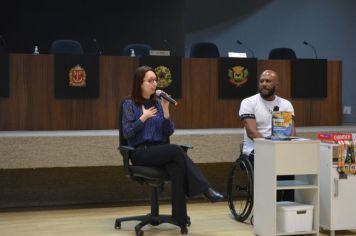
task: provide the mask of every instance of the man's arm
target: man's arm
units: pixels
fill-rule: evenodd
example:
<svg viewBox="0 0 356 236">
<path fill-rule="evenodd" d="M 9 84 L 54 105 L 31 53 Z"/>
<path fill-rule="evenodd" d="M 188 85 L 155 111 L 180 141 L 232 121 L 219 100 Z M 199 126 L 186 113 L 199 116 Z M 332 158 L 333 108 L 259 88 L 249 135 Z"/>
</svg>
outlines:
<svg viewBox="0 0 356 236">
<path fill-rule="evenodd" d="M 262 134 L 261 134 L 257 131 L 257 127 L 256 120 L 254 119 L 248 118 L 244 118 L 246 119 L 242 119 L 242 123 L 246 130 L 247 134 L 248 137 L 252 140 L 256 138 L 263 138 Z"/>
</svg>

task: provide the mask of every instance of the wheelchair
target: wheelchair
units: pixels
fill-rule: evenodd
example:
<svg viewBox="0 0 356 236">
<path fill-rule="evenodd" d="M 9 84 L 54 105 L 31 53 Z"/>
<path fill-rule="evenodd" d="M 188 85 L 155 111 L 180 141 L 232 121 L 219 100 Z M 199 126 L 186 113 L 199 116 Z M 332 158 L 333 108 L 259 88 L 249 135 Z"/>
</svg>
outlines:
<svg viewBox="0 0 356 236">
<path fill-rule="evenodd" d="M 235 220 L 242 222 L 246 221 L 250 216 L 253 208 L 253 173 L 254 153 L 247 155 L 242 153 L 243 143 L 240 147 L 240 155 L 234 163 L 230 171 L 228 176 L 227 187 L 227 199 L 229 208 Z M 251 216 L 250 223 L 253 224 L 253 216 Z"/>
</svg>

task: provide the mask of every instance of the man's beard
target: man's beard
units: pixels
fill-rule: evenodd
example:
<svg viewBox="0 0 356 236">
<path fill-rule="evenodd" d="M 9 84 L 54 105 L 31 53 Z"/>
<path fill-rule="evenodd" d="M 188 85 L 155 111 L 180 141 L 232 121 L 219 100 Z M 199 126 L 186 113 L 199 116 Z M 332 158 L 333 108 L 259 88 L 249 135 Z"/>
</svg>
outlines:
<svg viewBox="0 0 356 236">
<path fill-rule="evenodd" d="M 268 98 L 274 95 L 276 90 L 275 86 L 274 89 L 273 87 L 270 91 L 269 90 L 267 94 L 265 94 L 261 93 L 261 91 L 262 89 L 259 90 L 260 95 L 264 98 Z"/>
</svg>

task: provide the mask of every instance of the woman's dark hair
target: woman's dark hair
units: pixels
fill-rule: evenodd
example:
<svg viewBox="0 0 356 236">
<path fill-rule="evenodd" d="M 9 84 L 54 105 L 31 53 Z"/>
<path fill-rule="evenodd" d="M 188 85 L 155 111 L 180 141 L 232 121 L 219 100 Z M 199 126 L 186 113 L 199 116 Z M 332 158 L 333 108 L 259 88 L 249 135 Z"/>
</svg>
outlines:
<svg viewBox="0 0 356 236">
<path fill-rule="evenodd" d="M 134 79 L 131 94 L 131 98 L 136 104 L 140 105 L 145 104 L 143 103 L 147 100 L 143 97 L 142 98 L 142 93 L 141 86 L 144 80 L 143 80 L 145 76 L 146 72 L 151 71 L 154 73 L 156 72 L 151 67 L 147 66 L 141 66 L 137 68 L 134 74 Z M 152 94 L 150 97 L 150 100 L 155 101 L 156 101 L 156 94 Z"/>
</svg>

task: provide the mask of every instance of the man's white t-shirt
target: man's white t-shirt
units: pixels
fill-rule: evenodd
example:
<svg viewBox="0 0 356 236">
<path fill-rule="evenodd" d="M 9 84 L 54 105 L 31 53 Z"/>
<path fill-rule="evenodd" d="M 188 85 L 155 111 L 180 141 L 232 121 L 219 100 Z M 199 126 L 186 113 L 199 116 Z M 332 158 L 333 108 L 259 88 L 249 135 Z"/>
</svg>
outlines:
<svg viewBox="0 0 356 236">
<path fill-rule="evenodd" d="M 240 106 L 239 114 L 240 120 L 247 118 L 251 118 L 256 120 L 257 130 L 260 133 L 265 137 L 269 136 L 271 135 L 272 117 L 272 113 L 276 105 L 279 111 L 286 111 L 291 112 L 294 118 L 294 109 L 291 103 L 287 100 L 277 96 L 276 95 L 274 101 L 268 101 L 262 98 L 259 93 L 250 97 L 243 99 Z M 253 149 L 254 151 L 254 142 L 247 135 L 246 128 L 244 131 L 244 140 L 243 153 L 249 155 Z"/>
</svg>

